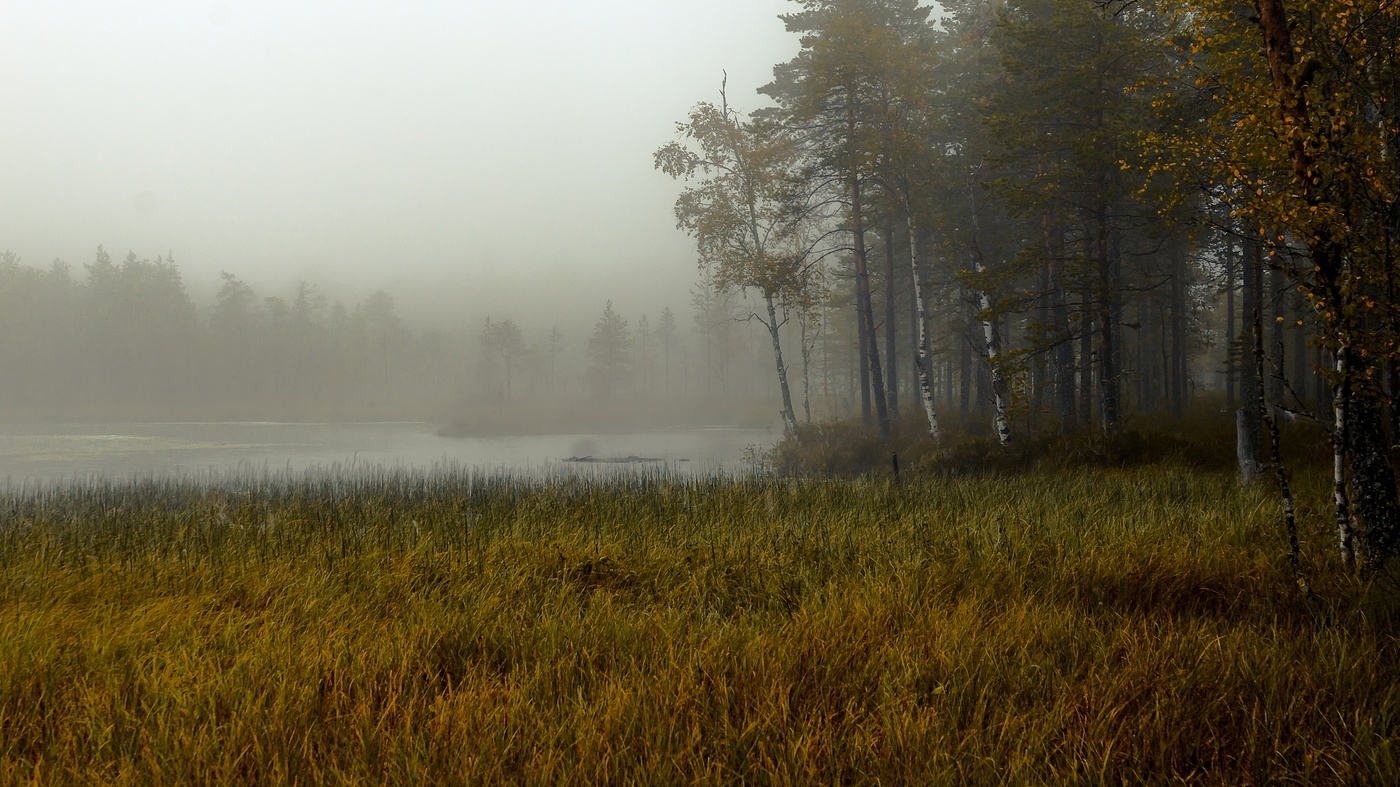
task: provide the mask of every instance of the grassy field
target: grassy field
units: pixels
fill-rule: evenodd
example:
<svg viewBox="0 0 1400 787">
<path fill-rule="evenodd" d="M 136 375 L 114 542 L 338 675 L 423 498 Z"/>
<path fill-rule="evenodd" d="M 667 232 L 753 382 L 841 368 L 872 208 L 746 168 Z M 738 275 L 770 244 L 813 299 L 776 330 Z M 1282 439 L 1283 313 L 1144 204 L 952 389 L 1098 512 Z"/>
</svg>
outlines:
<svg viewBox="0 0 1400 787">
<path fill-rule="evenodd" d="M 730 480 L 528 481 L 454 474 L 347 479 L 274 477 L 209 487 L 171 482 L 55 488 L 0 497 L 0 783 L 722 783 L 1100 783 L 1194 781 L 1209 783 L 1393 783 L 1400 770 L 1396 587 L 1384 578 L 1361 584 L 1335 568 L 1322 485 L 1302 483 L 1305 558 L 1317 599 L 1300 599 L 1286 573 L 1276 502 L 1268 487 L 1241 490 L 1228 475 L 1162 467 L 889 480 Z"/>
</svg>

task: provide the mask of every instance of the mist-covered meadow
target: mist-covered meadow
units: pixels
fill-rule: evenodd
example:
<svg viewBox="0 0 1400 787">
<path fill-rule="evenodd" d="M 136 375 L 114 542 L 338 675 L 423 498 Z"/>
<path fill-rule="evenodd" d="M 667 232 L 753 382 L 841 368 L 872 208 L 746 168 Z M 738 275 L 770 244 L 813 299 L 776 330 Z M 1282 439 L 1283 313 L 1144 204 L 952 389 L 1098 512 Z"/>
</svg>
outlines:
<svg viewBox="0 0 1400 787">
<path fill-rule="evenodd" d="M 0 784 L 1123 784 L 1386 784 L 1400 782 L 1399 559 L 1400 555 L 1400 6 L 1380 0 L 695 0 L 535 4 L 151 3 L 104 6 L 63 0 L 0 8 L 0 173 Z"/>
<path fill-rule="evenodd" d="M 1379 783 L 1397 768 L 1393 590 L 1357 581 L 1323 559 L 1308 563 L 1316 598 L 1301 599 L 1286 580 L 1272 495 L 1215 474 L 1155 468 L 863 481 L 635 477 L 627 481 L 537 480 L 474 475 L 278 476 L 212 488 L 180 482 L 63 487 L 6 502 L 0 542 L 2 779 L 12 782 L 71 783 L 228 782 L 826 782 L 1153 781 Z M 1305 522 L 1325 520 L 1322 490 L 1308 489 Z M 1309 526 L 1308 554 L 1324 554 L 1326 533 Z"/>
</svg>

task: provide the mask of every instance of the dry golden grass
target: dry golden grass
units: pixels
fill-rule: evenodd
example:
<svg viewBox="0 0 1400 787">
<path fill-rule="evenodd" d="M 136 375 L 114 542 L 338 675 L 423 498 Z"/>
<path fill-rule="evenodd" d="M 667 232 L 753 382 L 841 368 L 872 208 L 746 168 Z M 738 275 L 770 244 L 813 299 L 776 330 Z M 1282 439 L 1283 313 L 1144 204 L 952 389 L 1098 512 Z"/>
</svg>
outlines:
<svg viewBox="0 0 1400 787">
<path fill-rule="evenodd" d="M 1210 783 L 1392 783 L 1400 772 L 1395 592 L 1385 579 L 1360 584 L 1332 567 L 1323 489 L 1304 486 L 1306 547 L 1317 600 L 1298 599 L 1285 570 L 1275 502 L 1266 488 L 1242 490 L 1224 475 L 1162 468 L 877 481 L 665 479 L 526 481 L 443 472 L 427 477 L 265 478 L 245 483 L 92 485 L 13 493 L 0 502 L 0 783 L 303 783 L 1101 783 L 1195 781 Z"/>
</svg>

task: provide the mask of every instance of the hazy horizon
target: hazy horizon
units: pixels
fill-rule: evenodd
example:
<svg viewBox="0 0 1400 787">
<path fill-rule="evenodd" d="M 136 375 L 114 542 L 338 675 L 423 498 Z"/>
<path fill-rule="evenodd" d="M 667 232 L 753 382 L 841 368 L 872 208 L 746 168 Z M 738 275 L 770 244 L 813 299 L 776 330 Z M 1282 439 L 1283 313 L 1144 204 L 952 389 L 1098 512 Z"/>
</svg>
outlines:
<svg viewBox="0 0 1400 787">
<path fill-rule="evenodd" d="M 351 300 L 382 288 L 429 321 L 474 320 L 485 310 L 522 320 L 530 306 L 576 318 L 599 312 L 608 297 L 628 315 L 683 308 L 695 273 L 693 245 L 674 225 L 670 208 L 680 186 L 652 169 L 651 151 L 671 138 L 674 125 L 696 101 L 714 99 L 726 70 L 733 102 L 748 109 L 763 104 L 755 92 L 798 47 L 776 16 L 796 6 L 780 0 L 646 4 L 624 0 L 582 5 L 557 0 L 528 6 L 416 2 L 387 7 L 338 3 L 142 3 L 113 6 L 71 1 L 0 10 L 11 43 L 0 53 L 0 99 L 8 109 L 0 150 L 8 187 L 0 203 L 0 244 L 34 267 L 62 258 L 80 274 L 100 243 L 116 259 L 174 254 L 193 296 L 204 301 L 217 289 L 219 271 L 235 272 L 264 294 L 281 294 L 305 278 Z"/>
</svg>

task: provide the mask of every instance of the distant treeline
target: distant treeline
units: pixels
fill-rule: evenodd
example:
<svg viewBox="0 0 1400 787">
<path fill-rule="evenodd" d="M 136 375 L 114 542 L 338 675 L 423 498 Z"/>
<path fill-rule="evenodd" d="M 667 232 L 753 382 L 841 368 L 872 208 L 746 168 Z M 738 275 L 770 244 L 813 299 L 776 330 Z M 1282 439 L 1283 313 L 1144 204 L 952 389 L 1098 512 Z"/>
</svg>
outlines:
<svg viewBox="0 0 1400 787">
<path fill-rule="evenodd" d="M 226 273 L 214 305 L 196 309 L 173 258 L 138 259 L 134 253 L 118 264 L 101 247 L 81 280 L 67 264 L 57 260 L 46 270 L 29 268 L 8 252 L 0 261 L 0 386 L 0 412 L 7 416 L 64 420 L 94 418 L 291 417 L 301 412 L 369 411 L 395 401 L 430 401 L 450 387 L 449 345 L 441 334 L 411 331 L 395 313 L 393 299 L 380 291 L 355 306 L 331 303 L 310 284 L 301 283 L 290 298 L 262 297 L 236 276 Z"/>
<path fill-rule="evenodd" d="M 682 324 L 669 307 L 629 321 L 607 303 L 594 325 L 562 326 L 510 315 L 463 315 L 460 323 L 445 328 L 422 325 L 398 310 L 391 294 L 380 291 L 352 305 L 328 297 L 313 283 L 302 281 L 286 294 L 266 295 L 227 271 L 212 303 L 196 304 L 172 255 L 147 260 L 131 253 L 118 263 L 100 246 L 93 261 L 78 269 L 57 259 L 47 268 L 30 267 L 9 251 L 0 257 L 0 416 L 11 420 L 320 419 L 402 418 L 453 421 L 481 412 L 512 411 L 514 421 L 547 416 L 551 407 L 567 401 L 572 412 L 619 404 L 721 422 L 732 420 L 726 409 L 749 409 L 748 421 L 776 420 L 776 410 L 760 403 L 772 399 L 771 366 L 763 334 L 742 322 L 744 310 L 735 298 L 705 295 L 707 310 Z M 652 423 L 669 417 L 653 412 Z"/>
</svg>

